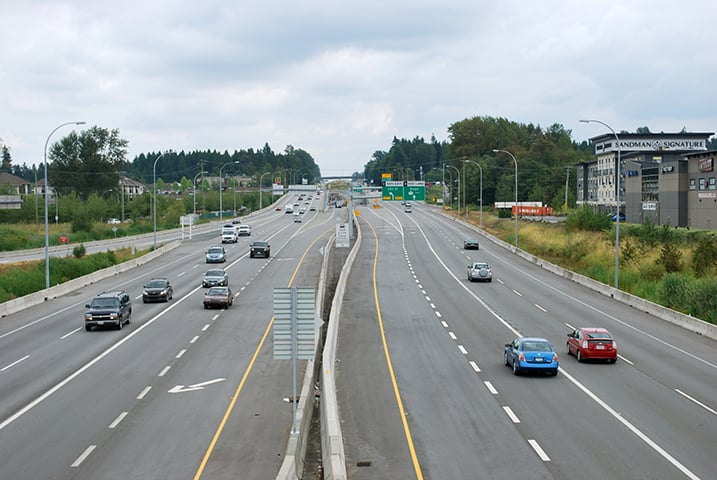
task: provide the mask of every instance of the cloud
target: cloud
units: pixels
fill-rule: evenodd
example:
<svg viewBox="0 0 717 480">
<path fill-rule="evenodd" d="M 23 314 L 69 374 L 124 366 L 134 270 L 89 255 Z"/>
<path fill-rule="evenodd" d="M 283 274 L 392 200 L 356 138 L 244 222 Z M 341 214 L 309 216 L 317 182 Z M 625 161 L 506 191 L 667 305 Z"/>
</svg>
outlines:
<svg viewBox="0 0 717 480">
<path fill-rule="evenodd" d="M 713 46 L 703 39 L 717 13 L 717 4 L 704 0 L 681 4 L 664 1 L 631 0 L 612 4 L 598 1 L 492 2 L 369 1 L 353 4 L 325 0 L 236 3 L 214 0 L 204 2 L 156 1 L 98 2 L 6 0 L 0 20 L 0 137 L 11 149 L 15 164 L 41 162 L 45 138 L 60 123 L 77 120 L 117 130 L 128 140 L 130 157 L 146 151 L 261 148 L 267 141 L 276 152 L 290 144 L 311 153 L 324 172 L 334 174 L 360 172 L 375 150 L 389 150 L 393 137 L 445 139 L 450 124 L 472 116 L 487 115 L 546 126 L 562 123 L 578 142 L 604 132 L 595 126 L 577 123 L 581 117 L 599 118 L 622 131 L 647 126 L 654 131 L 715 131 L 717 115 L 710 88 L 717 71 Z M 58 131 L 55 141 L 70 130 Z"/>
</svg>

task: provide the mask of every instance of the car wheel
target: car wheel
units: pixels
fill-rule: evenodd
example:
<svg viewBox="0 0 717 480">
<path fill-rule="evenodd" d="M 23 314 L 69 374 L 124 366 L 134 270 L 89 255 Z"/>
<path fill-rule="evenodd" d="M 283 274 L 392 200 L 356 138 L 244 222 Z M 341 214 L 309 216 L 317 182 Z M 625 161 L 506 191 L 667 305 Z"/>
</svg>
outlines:
<svg viewBox="0 0 717 480">
<path fill-rule="evenodd" d="M 206 304 L 204 304 L 204 309 L 208 309 L 208 305 Z"/>
<path fill-rule="evenodd" d="M 558 372 L 558 370 L 556 369 L 551 371 L 550 370 L 550 375 L 553 376 L 557 376 Z"/>
<path fill-rule="evenodd" d="M 519 368 L 517 363 L 515 359 L 513 359 L 512 366 L 513 374 L 517 376 L 518 374 L 519 376 Z"/>
<path fill-rule="evenodd" d="M 572 355 L 572 352 L 571 351 L 569 342 L 566 342 L 567 351 L 567 355 Z"/>
<path fill-rule="evenodd" d="M 116 325 L 116 329 L 119 330 L 121 330 L 123 327 L 123 321 L 120 319 L 119 319 Z"/>
<path fill-rule="evenodd" d="M 578 348 L 576 351 L 576 357 L 578 362 L 582 362 L 583 360 L 581 352 L 582 351 Z"/>
<path fill-rule="evenodd" d="M 616 358 L 610 359 L 607 361 L 611 364 L 615 364 L 617 360 L 617 356 Z"/>
<path fill-rule="evenodd" d="M 92 327 L 89 325 L 85 325 L 85 330 L 87 331 L 91 331 Z"/>
<path fill-rule="evenodd" d="M 504 350 L 504 363 L 506 366 L 510 366 L 508 359 L 507 351 L 506 353 Z"/>
</svg>

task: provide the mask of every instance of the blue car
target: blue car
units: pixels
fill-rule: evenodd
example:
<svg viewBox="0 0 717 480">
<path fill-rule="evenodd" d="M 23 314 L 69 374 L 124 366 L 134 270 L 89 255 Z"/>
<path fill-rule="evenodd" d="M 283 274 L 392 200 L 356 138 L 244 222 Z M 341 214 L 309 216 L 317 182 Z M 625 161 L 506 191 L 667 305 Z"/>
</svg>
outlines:
<svg viewBox="0 0 717 480">
<path fill-rule="evenodd" d="M 529 337 L 521 338 L 517 337 L 510 343 L 505 345 L 504 354 L 504 364 L 513 368 L 513 374 L 517 375 L 524 371 L 546 372 L 553 376 L 557 375 L 559 365 L 558 356 L 551 342 L 546 339 L 537 337 Z"/>
</svg>

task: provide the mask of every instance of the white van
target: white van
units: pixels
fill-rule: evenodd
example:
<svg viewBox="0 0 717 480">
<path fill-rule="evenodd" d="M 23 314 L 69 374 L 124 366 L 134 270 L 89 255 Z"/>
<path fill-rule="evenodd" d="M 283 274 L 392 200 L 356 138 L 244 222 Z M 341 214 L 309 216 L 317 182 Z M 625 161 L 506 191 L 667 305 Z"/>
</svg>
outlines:
<svg viewBox="0 0 717 480">
<path fill-rule="evenodd" d="M 222 243 L 237 243 L 238 239 L 237 227 L 233 225 L 224 225 L 222 228 L 221 235 Z"/>
</svg>

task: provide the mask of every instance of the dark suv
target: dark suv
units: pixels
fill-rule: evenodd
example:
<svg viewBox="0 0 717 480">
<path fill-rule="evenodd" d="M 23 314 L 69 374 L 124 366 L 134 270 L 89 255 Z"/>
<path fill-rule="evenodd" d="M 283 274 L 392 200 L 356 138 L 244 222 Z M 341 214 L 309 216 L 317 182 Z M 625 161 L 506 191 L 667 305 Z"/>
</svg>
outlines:
<svg viewBox="0 0 717 480">
<path fill-rule="evenodd" d="M 111 326 L 117 329 L 121 329 L 124 324 L 130 323 L 132 308 L 130 297 L 125 291 L 119 290 L 115 291 L 103 292 L 94 297 L 90 303 L 84 306 L 88 309 L 85 313 L 85 328 L 88 332 L 95 326 Z"/>
<path fill-rule="evenodd" d="M 262 241 L 254 241 L 250 246 L 250 258 L 258 257 L 269 258 L 270 256 L 270 246 L 268 242 Z"/>
</svg>

